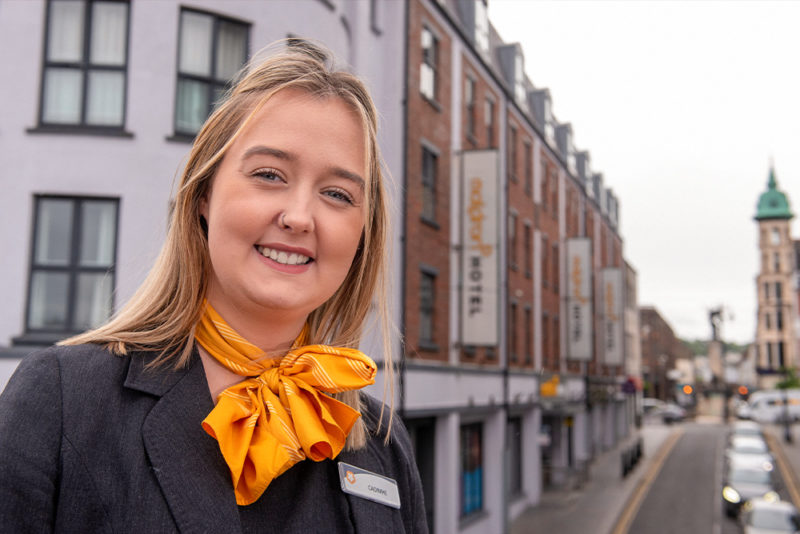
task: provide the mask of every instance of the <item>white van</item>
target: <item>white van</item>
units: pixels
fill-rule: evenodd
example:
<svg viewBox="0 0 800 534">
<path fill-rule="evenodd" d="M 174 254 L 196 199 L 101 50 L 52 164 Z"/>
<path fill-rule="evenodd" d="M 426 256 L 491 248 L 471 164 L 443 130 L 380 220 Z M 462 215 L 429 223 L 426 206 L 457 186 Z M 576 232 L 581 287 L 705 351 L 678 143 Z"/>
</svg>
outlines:
<svg viewBox="0 0 800 534">
<path fill-rule="evenodd" d="M 760 423 L 772 423 L 783 422 L 788 415 L 789 421 L 800 421 L 800 389 L 791 389 L 789 390 L 765 390 L 756 392 L 751 394 L 748 404 L 749 410 L 747 410 L 751 419 Z"/>
</svg>

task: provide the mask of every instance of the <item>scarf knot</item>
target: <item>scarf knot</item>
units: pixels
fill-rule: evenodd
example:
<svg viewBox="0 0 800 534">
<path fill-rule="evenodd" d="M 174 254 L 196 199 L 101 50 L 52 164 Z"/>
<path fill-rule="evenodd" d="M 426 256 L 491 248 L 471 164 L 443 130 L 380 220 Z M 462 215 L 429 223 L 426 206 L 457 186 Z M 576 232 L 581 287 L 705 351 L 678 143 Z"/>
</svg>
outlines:
<svg viewBox="0 0 800 534">
<path fill-rule="evenodd" d="M 271 368 L 257 377 L 257 381 L 267 387 L 274 394 L 278 395 L 280 390 L 281 382 L 282 377 L 278 368 Z"/>
<path fill-rule="evenodd" d="M 233 372 L 250 377 L 224 390 L 218 397 L 217 404 L 202 423 L 206 432 L 217 440 L 222 454 L 230 470 L 237 503 L 244 506 L 256 501 L 274 479 L 298 462 L 308 458 L 317 461 L 335 458 L 343 448 L 347 435 L 360 415 L 358 411 L 328 395 L 361 388 L 374 382 L 377 367 L 372 360 L 356 349 L 318 345 L 294 347 L 276 365 L 274 360 L 259 361 L 265 356 L 262 351 L 242 338 L 208 305 L 196 329 L 195 338 L 202 347 L 221 364 Z"/>
</svg>

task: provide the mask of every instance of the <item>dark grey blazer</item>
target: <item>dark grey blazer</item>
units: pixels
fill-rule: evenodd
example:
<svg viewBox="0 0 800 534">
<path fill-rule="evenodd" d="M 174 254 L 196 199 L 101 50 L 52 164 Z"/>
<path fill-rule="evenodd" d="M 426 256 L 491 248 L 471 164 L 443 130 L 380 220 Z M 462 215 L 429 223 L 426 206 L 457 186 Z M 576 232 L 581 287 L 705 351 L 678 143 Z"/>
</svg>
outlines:
<svg viewBox="0 0 800 534">
<path fill-rule="evenodd" d="M 421 486 L 406 429 L 395 419 L 389 446 L 383 444 L 384 431 L 373 434 L 365 450 L 341 453 L 336 461 L 300 462 L 274 481 L 257 503 L 244 507 L 236 506 L 230 475 L 216 443 L 200 425 L 213 406 L 203 368 L 196 353 L 188 369 L 148 371 L 144 366 L 152 355 L 137 352 L 128 357 L 116 357 L 95 345 L 54 347 L 30 356 L 22 362 L 0 397 L 0 531 L 5 532 L 59 532 L 66 533 L 129 532 L 240 533 L 244 532 L 307 533 L 313 532 L 406 533 L 427 532 Z M 402 502 L 399 510 L 341 492 L 337 463 L 338 459 L 397 481 Z M 368 428 L 374 432 L 380 404 L 367 396 L 364 418 Z"/>
</svg>

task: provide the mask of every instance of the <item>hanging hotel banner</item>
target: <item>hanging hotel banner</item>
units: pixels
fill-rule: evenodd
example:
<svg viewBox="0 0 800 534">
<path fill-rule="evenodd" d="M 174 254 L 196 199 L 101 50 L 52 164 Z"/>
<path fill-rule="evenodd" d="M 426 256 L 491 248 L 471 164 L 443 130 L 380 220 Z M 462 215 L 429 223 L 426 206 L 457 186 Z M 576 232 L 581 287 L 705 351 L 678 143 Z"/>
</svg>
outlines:
<svg viewBox="0 0 800 534">
<path fill-rule="evenodd" d="M 465 151 L 462 155 L 462 203 L 461 306 L 461 341 L 463 345 L 494 346 L 498 343 L 499 277 L 498 230 L 499 188 L 498 157 L 496 150 Z"/>
<path fill-rule="evenodd" d="M 623 300 L 622 296 L 623 274 L 621 268 L 607 268 L 602 270 L 601 275 L 603 302 L 603 316 L 602 314 L 604 363 L 608 365 L 623 365 L 623 348 L 624 339 L 623 320 Z"/>
<path fill-rule="evenodd" d="M 572 360 L 587 361 L 592 358 L 592 338 L 593 334 L 592 315 L 592 282 L 591 243 L 589 238 L 569 238 L 567 242 L 567 287 L 568 291 L 567 302 L 568 309 L 567 318 L 567 357 Z"/>
</svg>

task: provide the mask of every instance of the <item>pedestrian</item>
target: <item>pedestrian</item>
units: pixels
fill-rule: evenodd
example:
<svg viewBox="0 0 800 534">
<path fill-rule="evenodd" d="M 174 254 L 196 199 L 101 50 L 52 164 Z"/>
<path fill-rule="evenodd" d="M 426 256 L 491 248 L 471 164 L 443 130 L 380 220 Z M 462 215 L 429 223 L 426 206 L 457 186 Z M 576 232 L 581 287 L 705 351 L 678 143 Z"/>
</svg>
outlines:
<svg viewBox="0 0 800 534">
<path fill-rule="evenodd" d="M 374 382 L 376 363 L 357 349 L 369 316 L 381 316 L 386 340 L 387 198 L 376 135 L 377 113 L 365 86 L 354 76 L 335 67 L 331 53 L 316 45 L 294 39 L 290 45 L 244 72 L 198 133 L 176 191 L 166 242 L 150 274 L 129 302 L 105 325 L 25 358 L 0 397 L 0 523 L 3 532 L 207 532 L 212 533 L 427 532 L 421 486 L 408 434 L 390 407 L 358 390 Z M 381 355 L 388 384 L 393 376 L 389 349 Z"/>
</svg>

